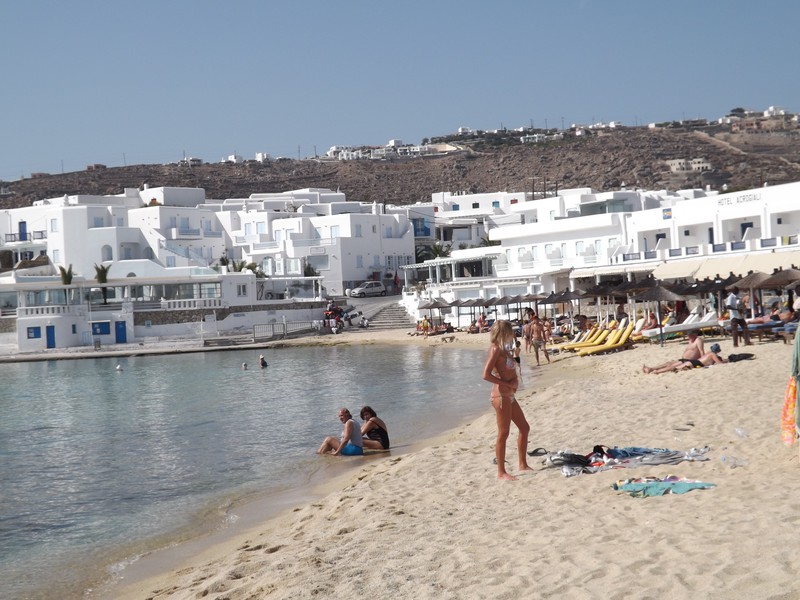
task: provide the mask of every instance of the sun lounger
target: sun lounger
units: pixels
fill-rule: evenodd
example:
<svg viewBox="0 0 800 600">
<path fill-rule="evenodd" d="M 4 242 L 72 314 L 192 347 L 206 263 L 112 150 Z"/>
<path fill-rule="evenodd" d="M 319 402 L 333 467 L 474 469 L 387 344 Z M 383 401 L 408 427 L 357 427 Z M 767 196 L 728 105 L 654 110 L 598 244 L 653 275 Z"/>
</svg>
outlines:
<svg viewBox="0 0 800 600">
<path fill-rule="evenodd" d="M 583 348 L 593 347 L 598 346 L 605 342 L 605 341 L 612 332 L 612 329 L 604 329 L 599 331 L 600 334 L 586 342 L 575 344 L 570 344 L 567 350 L 576 351 Z"/>
<path fill-rule="evenodd" d="M 704 329 L 720 327 L 720 323 L 717 319 L 717 312 L 711 311 L 701 318 L 689 323 L 685 322 L 680 324 L 666 326 L 660 329 L 656 328 L 642 332 L 642 337 L 651 340 L 658 337 L 663 333 L 664 336 L 679 333 L 697 332 Z"/>
<path fill-rule="evenodd" d="M 585 356 L 615 351 L 632 346 L 632 342 L 629 341 L 634 328 L 634 325 L 629 325 L 615 338 L 609 338 L 611 341 L 598 347 L 582 349 L 577 353 L 581 356 Z"/>
<path fill-rule="evenodd" d="M 563 345 L 558 348 L 560 350 L 570 350 L 577 346 L 581 344 L 592 343 L 601 334 L 603 330 L 595 325 L 593 328 L 583 334 L 578 342 L 571 342 Z"/>
</svg>

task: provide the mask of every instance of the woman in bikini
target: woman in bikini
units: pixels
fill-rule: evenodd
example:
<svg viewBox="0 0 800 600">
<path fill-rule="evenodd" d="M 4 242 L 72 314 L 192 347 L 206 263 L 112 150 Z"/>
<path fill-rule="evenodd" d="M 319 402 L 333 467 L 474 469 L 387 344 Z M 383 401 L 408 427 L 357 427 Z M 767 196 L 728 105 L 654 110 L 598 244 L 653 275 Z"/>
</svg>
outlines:
<svg viewBox="0 0 800 600">
<path fill-rule="evenodd" d="M 374 410 L 369 406 L 364 406 L 360 412 L 360 416 L 363 422 L 361 429 L 363 440 L 363 444 L 365 448 L 380 450 L 388 450 L 390 447 L 390 442 L 388 434 L 388 428 L 383 420 L 379 418 Z"/>
<path fill-rule="evenodd" d="M 518 444 L 519 469 L 523 471 L 532 470 L 527 463 L 527 451 L 529 427 L 522 410 L 517 402 L 514 394 L 518 386 L 516 363 L 513 358 L 515 339 L 510 322 L 498 319 L 490 330 L 490 347 L 482 378 L 494 385 L 491 394 L 491 401 L 496 413 L 498 431 L 495 450 L 499 479 L 508 480 L 518 479 L 506 472 L 505 465 L 506 446 L 512 420 L 519 430 Z"/>
</svg>

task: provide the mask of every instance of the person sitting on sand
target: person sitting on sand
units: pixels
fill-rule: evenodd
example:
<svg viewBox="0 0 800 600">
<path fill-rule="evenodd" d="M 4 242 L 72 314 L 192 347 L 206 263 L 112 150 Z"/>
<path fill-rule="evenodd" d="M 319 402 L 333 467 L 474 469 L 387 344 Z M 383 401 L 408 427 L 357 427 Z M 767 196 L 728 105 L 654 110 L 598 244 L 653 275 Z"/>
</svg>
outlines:
<svg viewBox="0 0 800 600">
<path fill-rule="evenodd" d="M 360 416 L 363 422 L 361 429 L 361 433 L 363 437 L 363 445 L 365 448 L 379 450 L 386 450 L 390 449 L 390 442 L 388 433 L 388 429 L 384 421 L 378 417 L 375 411 L 369 406 L 363 406 L 360 412 Z"/>
<path fill-rule="evenodd" d="M 320 454 L 330 453 L 334 455 L 342 455 L 346 456 L 359 455 L 363 455 L 363 440 L 360 428 L 347 408 L 340 408 L 338 415 L 340 421 L 344 424 L 343 431 L 339 439 L 332 436 L 327 436 L 317 452 Z"/>
<path fill-rule="evenodd" d="M 695 362 L 700 364 L 694 364 L 686 362 L 681 363 L 674 371 L 686 370 L 694 368 L 710 366 L 714 364 L 721 364 L 729 362 L 728 360 L 720 356 L 721 349 L 719 344 L 714 343 L 710 349 L 711 351 L 703 355 L 702 357 Z"/>
<path fill-rule="evenodd" d="M 676 369 L 686 362 L 695 366 L 704 366 L 699 362 L 701 357 L 705 355 L 705 351 L 702 337 L 695 332 L 688 333 L 689 343 L 681 358 L 676 361 L 670 361 L 654 367 L 642 366 L 642 371 L 647 374 L 658 374 L 676 370 Z"/>
<path fill-rule="evenodd" d="M 473 320 L 468 328 L 467 333 L 472 334 L 476 334 L 480 332 L 479 328 L 475 320 Z"/>
</svg>

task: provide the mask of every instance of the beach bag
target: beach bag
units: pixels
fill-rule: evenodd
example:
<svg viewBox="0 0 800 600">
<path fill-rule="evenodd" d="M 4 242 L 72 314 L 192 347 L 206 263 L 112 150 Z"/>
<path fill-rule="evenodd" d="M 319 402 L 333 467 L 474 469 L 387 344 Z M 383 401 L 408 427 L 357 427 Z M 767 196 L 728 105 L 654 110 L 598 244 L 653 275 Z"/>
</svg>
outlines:
<svg viewBox="0 0 800 600">
<path fill-rule="evenodd" d="M 782 440 L 785 444 L 790 446 L 795 443 L 796 435 L 796 411 L 797 389 L 797 382 L 794 376 L 791 376 L 785 393 L 785 397 L 782 411 L 781 434 Z"/>
</svg>

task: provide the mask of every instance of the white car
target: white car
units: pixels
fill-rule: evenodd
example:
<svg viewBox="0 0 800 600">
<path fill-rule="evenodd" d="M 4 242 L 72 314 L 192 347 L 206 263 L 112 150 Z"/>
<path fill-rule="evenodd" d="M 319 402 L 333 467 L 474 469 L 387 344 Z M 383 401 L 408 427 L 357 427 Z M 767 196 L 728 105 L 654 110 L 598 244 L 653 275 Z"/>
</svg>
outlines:
<svg viewBox="0 0 800 600">
<path fill-rule="evenodd" d="M 366 281 L 350 291 L 350 295 L 351 297 L 382 296 L 386 296 L 387 292 L 385 287 L 381 282 L 375 281 Z"/>
</svg>

